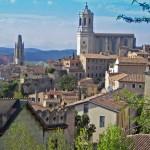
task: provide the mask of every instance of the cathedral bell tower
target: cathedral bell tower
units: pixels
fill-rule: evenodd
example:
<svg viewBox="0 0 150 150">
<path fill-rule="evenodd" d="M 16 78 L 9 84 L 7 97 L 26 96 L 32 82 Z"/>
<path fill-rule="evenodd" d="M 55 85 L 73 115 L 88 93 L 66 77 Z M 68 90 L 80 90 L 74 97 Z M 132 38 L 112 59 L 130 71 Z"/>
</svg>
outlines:
<svg viewBox="0 0 150 150">
<path fill-rule="evenodd" d="M 88 6 L 87 2 L 84 9 L 79 15 L 79 24 L 77 34 L 77 54 L 79 55 L 83 53 L 92 53 L 94 50 L 94 42 L 93 44 L 94 39 L 93 24 L 93 17 L 94 15 L 88 7 Z"/>
<path fill-rule="evenodd" d="M 25 64 L 24 63 L 24 43 L 22 41 L 22 36 L 20 35 L 18 35 L 18 40 L 15 44 L 14 55 L 14 64 L 21 65 Z"/>
</svg>

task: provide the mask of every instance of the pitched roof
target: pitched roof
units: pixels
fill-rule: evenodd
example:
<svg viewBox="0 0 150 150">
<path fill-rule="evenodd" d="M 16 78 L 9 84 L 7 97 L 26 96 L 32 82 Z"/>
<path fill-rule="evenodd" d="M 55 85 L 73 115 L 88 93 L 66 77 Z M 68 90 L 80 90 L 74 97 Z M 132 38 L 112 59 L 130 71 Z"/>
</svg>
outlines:
<svg viewBox="0 0 150 150">
<path fill-rule="evenodd" d="M 79 82 L 79 84 L 94 84 L 94 80 L 91 78 L 83 78 L 85 79 L 81 79 Z"/>
<path fill-rule="evenodd" d="M 83 54 L 81 55 L 87 58 L 96 59 L 114 59 L 114 61 L 117 57 L 117 55 L 105 55 L 99 54 L 95 54 L 85 53 L 87 54 Z"/>
<path fill-rule="evenodd" d="M 16 102 L 15 100 L 0 100 L 0 114 L 3 114 L 8 112 L 13 106 Z"/>
<path fill-rule="evenodd" d="M 129 74 L 123 78 L 118 81 L 123 82 L 128 82 L 141 83 L 145 83 L 145 78 L 144 74 Z"/>
<path fill-rule="evenodd" d="M 110 74 L 110 80 L 114 81 L 118 81 L 127 76 L 127 74 L 123 73 L 114 73 Z"/>
<path fill-rule="evenodd" d="M 142 57 L 137 57 L 139 56 L 133 58 L 129 57 L 118 57 L 119 63 L 119 65 L 128 64 L 147 64 L 148 63 L 147 59 L 146 59 Z"/>
<path fill-rule="evenodd" d="M 117 90 L 115 91 L 110 93 L 104 94 L 98 94 L 94 96 L 90 97 L 80 101 L 67 105 L 67 107 L 71 107 L 77 105 L 78 105 L 89 102 L 90 103 L 92 103 L 99 106 L 115 112 L 118 112 L 123 108 L 127 106 L 127 103 L 126 103 L 122 101 L 115 101 L 114 94 L 117 94 L 119 90 Z"/>
<path fill-rule="evenodd" d="M 150 150 L 150 134 L 138 134 L 134 135 L 130 135 L 127 137 L 133 139 L 134 144 L 135 148 L 134 150 Z"/>
</svg>

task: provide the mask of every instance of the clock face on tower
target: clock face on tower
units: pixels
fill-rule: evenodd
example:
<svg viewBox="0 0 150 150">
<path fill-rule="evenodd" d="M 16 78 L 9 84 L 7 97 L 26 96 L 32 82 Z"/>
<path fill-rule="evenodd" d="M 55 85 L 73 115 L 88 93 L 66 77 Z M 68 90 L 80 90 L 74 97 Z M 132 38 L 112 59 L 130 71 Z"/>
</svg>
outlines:
<svg viewBox="0 0 150 150">
<path fill-rule="evenodd" d="M 81 44 L 81 49 L 87 49 L 87 44 L 84 40 Z"/>
</svg>

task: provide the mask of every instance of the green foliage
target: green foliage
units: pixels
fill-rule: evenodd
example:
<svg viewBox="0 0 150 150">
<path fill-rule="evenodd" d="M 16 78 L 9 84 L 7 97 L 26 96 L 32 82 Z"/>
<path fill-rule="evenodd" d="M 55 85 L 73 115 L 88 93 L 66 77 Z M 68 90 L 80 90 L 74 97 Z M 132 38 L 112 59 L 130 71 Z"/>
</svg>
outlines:
<svg viewBox="0 0 150 150">
<path fill-rule="evenodd" d="M 137 17 L 133 17 L 127 16 L 123 14 L 121 15 L 120 15 L 116 18 L 118 19 L 122 19 L 129 23 L 139 23 L 143 22 L 150 23 L 150 17 L 145 16 Z M 150 4 L 146 2 L 147 1 L 145 0 L 146 1 L 145 2 L 141 2 L 138 0 L 132 0 L 132 4 L 137 4 L 141 7 L 144 12 L 150 13 Z"/>
<path fill-rule="evenodd" d="M 93 148 L 92 149 L 92 144 L 89 142 L 87 129 L 83 128 L 81 128 L 79 132 L 79 135 L 76 137 L 75 142 L 75 146 L 76 150 L 92 150 Z"/>
<path fill-rule="evenodd" d="M 88 139 L 90 139 L 95 131 L 96 129 L 95 125 L 93 124 L 89 124 L 90 122 L 90 120 L 87 114 L 83 114 L 82 116 L 78 115 L 76 115 L 75 120 L 75 124 L 77 132 L 77 136 L 78 134 L 79 136 L 81 129 L 85 128 L 87 132 L 88 136 Z"/>
<path fill-rule="evenodd" d="M 137 123 L 140 125 L 140 131 L 146 134 L 150 134 L 150 108 L 149 110 L 150 105 L 146 106 L 144 106 L 142 110 L 140 115 L 136 118 Z"/>
<path fill-rule="evenodd" d="M 65 75 L 63 76 L 62 76 L 58 82 L 58 85 L 61 90 L 73 91 L 76 87 L 77 83 L 77 81 L 74 76 L 70 75 Z"/>
<path fill-rule="evenodd" d="M 14 98 L 16 99 L 20 99 L 24 97 L 22 93 L 20 91 L 16 91 L 14 94 Z"/>
<path fill-rule="evenodd" d="M 14 123 L 9 129 L 6 134 L 4 140 L 5 150 L 43 150 L 43 145 L 39 145 L 32 136 L 29 132 L 26 126 L 22 123 Z"/>
<path fill-rule="evenodd" d="M 62 130 L 58 129 L 57 131 L 51 134 L 50 135 L 48 139 L 47 146 L 47 150 L 71 150 L 71 146 L 70 146 L 65 138 L 64 134 Z"/>
<path fill-rule="evenodd" d="M 149 97 L 145 97 L 137 96 L 136 94 L 125 89 L 123 90 L 122 90 L 116 95 L 115 96 L 116 100 L 120 100 L 125 101 L 128 103 L 130 108 L 133 108 L 137 110 L 138 114 L 138 115 L 134 120 L 133 119 L 134 123 L 138 124 L 139 128 L 139 132 L 148 133 L 150 133 L 150 99 Z"/>
<path fill-rule="evenodd" d="M 13 94 L 16 89 L 18 85 L 18 83 L 15 79 L 14 81 L 10 82 L 1 81 L 0 84 L 0 97 L 13 97 Z"/>
<path fill-rule="evenodd" d="M 132 143 L 131 139 L 127 138 L 120 128 L 115 126 L 110 126 L 101 136 L 100 134 L 100 139 L 98 145 L 98 150 L 133 150 L 133 145 L 134 147 L 133 141 Z"/>
<path fill-rule="evenodd" d="M 55 72 L 55 69 L 53 68 L 46 68 L 46 73 L 51 73 L 51 74 Z"/>
</svg>

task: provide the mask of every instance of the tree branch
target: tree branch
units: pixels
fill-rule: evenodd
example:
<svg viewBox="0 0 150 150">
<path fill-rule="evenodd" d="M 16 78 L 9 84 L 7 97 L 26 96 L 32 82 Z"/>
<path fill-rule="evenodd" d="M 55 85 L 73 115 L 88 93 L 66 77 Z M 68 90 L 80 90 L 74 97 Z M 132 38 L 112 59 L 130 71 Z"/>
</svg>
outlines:
<svg viewBox="0 0 150 150">
<path fill-rule="evenodd" d="M 121 14 L 123 15 L 119 15 L 117 18 L 117 20 L 123 19 L 124 20 L 129 23 L 139 23 L 143 22 L 150 23 L 150 17 L 144 17 L 146 16 L 142 17 L 131 17 Z M 142 10 L 144 11 L 148 11 L 146 12 L 150 13 L 150 4 L 149 4 L 146 2 L 141 3 L 137 0 L 132 0 L 132 4 L 137 3 L 141 8 L 142 6 Z"/>
<path fill-rule="evenodd" d="M 142 10 L 145 11 L 149 12 L 150 14 L 150 4 L 149 4 L 145 2 L 141 3 L 137 1 L 139 0 L 133 0 L 132 3 L 132 4 L 137 3 L 141 8 L 142 6 Z"/>
</svg>

